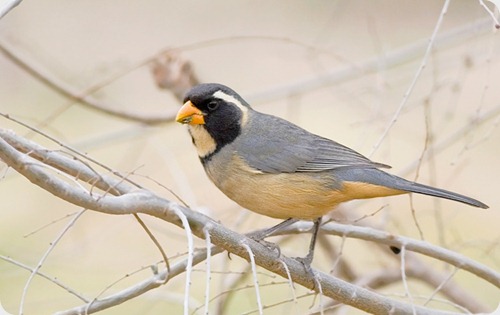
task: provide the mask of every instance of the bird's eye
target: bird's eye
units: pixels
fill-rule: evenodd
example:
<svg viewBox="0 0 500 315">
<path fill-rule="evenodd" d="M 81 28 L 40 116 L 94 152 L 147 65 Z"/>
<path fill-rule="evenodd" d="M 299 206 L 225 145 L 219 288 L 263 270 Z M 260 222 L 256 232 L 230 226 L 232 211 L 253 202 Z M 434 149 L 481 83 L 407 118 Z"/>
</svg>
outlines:
<svg viewBox="0 0 500 315">
<path fill-rule="evenodd" d="M 207 108 L 211 111 L 212 111 L 216 110 L 219 106 L 219 103 L 215 101 L 212 101 L 207 104 Z"/>
</svg>

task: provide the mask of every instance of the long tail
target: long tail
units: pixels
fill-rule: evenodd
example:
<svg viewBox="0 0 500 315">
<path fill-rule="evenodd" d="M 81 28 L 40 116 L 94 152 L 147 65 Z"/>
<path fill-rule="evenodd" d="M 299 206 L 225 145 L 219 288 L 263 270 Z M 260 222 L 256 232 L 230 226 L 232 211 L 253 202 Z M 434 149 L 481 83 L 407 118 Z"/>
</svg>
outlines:
<svg viewBox="0 0 500 315">
<path fill-rule="evenodd" d="M 486 209 L 489 208 L 487 205 L 475 199 L 456 193 L 442 189 L 429 186 L 409 181 L 404 179 L 377 169 L 364 169 L 346 168 L 335 170 L 335 176 L 342 181 L 350 182 L 365 183 L 404 191 L 411 192 L 433 196 L 461 202 L 473 206 Z"/>
</svg>

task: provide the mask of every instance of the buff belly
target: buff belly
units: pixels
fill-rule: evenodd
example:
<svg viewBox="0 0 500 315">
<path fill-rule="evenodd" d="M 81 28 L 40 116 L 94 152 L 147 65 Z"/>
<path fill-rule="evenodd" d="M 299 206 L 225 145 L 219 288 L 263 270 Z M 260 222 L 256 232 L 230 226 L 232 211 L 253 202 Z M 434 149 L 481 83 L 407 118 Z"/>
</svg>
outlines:
<svg viewBox="0 0 500 315">
<path fill-rule="evenodd" d="M 223 182 L 219 188 L 230 198 L 243 207 L 255 212 L 271 217 L 285 219 L 292 217 L 308 220 L 313 220 L 325 214 L 331 210 L 342 201 L 342 195 L 331 189 L 326 189 L 306 176 L 302 175 L 282 174 L 258 174 L 244 180 L 239 180 L 242 178 L 231 178 Z"/>
</svg>

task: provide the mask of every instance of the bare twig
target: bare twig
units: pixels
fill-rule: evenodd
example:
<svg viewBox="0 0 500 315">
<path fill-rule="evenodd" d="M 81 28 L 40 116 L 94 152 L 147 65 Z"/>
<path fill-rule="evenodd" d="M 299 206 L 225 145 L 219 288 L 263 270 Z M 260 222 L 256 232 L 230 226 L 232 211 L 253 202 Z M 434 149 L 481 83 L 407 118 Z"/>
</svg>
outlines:
<svg viewBox="0 0 500 315">
<path fill-rule="evenodd" d="M 14 8 L 20 4 L 22 0 L 7 0 L 2 4 L 0 4 L 0 19 L 4 17 L 7 14 Z"/>
<path fill-rule="evenodd" d="M 193 264 L 194 245 L 193 236 L 191 232 L 191 228 L 187 218 L 183 210 L 173 204 L 172 211 L 178 216 L 186 233 L 186 237 L 188 241 L 188 254 L 186 272 L 185 288 L 184 309 L 184 313 L 185 315 L 189 314 L 189 305 L 190 295 L 189 295 L 191 284 L 191 279 Z"/>
<path fill-rule="evenodd" d="M 428 265 L 414 255 L 408 255 L 411 254 L 407 252 L 407 261 L 406 272 L 408 276 L 423 282 L 434 288 L 439 288 L 441 294 L 447 297 L 450 301 L 467 308 L 471 313 L 483 313 L 487 311 L 484 305 L 479 303 L 476 299 L 473 298 L 451 279 L 451 276 L 461 269 L 456 266 L 452 274 L 448 275 L 445 273 L 439 272 Z"/>
<path fill-rule="evenodd" d="M 368 74 L 376 72 L 380 70 L 380 57 L 376 57 L 356 64 L 349 64 L 345 67 L 340 69 L 336 68 L 329 72 L 305 79 L 294 82 L 289 82 L 280 86 L 274 86 L 266 90 L 255 93 L 247 96 L 247 99 L 253 104 L 267 102 L 309 92 L 329 86 L 337 85 L 359 77 Z M 478 32 L 483 33 L 491 30 L 491 20 L 485 18 L 453 29 L 437 36 L 433 43 L 435 48 L 440 48 L 453 45 L 457 43 L 462 43 L 470 39 L 478 36 Z M 429 40 L 417 41 L 410 45 L 402 47 L 387 53 L 384 56 L 384 67 L 391 68 L 404 64 L 421 57 L 421 52 L 429 46 Z"/>
<path fill-rule="evenodd" d="M 34 277 L 38 272 L 49 255 L 62 238 L 66 233 L 75 223 L 81 216 L 86 210 L 81 210 L 68 223 L 56 238 L 55 240 L 51 242 L 49 247 L 40 260 L 37 265 L 33 270 L 25 284 L 21 298 L 19 310 L 19 314 L 22 315 L 24 312 L 24 304 L 26 297 L 28 289 Z"/>
<path fill-rule="evenodd" d="M 401 277 L 402 281 L 405 291 L 405 296 L 410 300 L 412 308 L 412 315 L 416 315 L 416 310 L 414 307 L 414 301 L 408 285 L 406 271 L 405 272 L 406 266 L 406 246 L 404 245 L 399 248 L 401 249 L 400 256 L 401 261 L 400 264 Z"/>
<path fill-rule="evenodd" d="M 425 161 L 431 158 L 433 156 L 430 154 L 436 154 L 449 147 L 453 144 L 459 141 L 465 137 L 473 130 L 475 126 L 478 126 L 491 120 L 498 119 L 500 115 L 500 105 L 497 105 L 489 111 L 477 116 L 476 118 L 455 131 L 455 132 L 445 139 L 442 140 L 433 145 L 420 157 L 411 163 L 400 172 L 400 174 L 407 174 L 412 170 L 416 168 L 421 161 Z"/>
<path fill-rule="evenodd" d="M 292 300 L 295 305 L 295 307 L 298 303 L 297 297 L 295 293 L 295 290 L 291 275 L 287 265 L 282 260 L 281 262 L 285 270 L 287 277 L 286 277 L 288 281 L 292 297 Z"/>
<path fill-rule="evenodd" d="M 370 156 L 378 149 L 389 132 L 397 121 L 402 110 L 406 104 L 417 82 L 427 63 L 427 59 L 428 59 L 431 53 L 434 46 L 437 35 L 443 21 L 444 17 L 447 12 L 450 0 L 446 0 L 444 4 L 435 27 L 431 36 L 424 55 L 417 71 L 415 74 L 413 79 L 403 97 L 399 105 L 392 118 L 386 127 L 386 128 L 374 146 L 372 152 L 368 155 Z"/>
<path fill-rule="evenodd" d="M 39 270 L 36 270 L 10 257 L 7 257 L 3 255 L 0 255 L 0 259 L 1 259 L 22 268 L 29 271 L 29 272 L 33 274 L 34 273 L 39 276 L 46 279 L 51 282 L 55 284 L 68 292 L 84 302 L 89 302 L 90 300 L 88 298 L 77 292 L 67 285 L 62 283 L 61 281 L 56 278 L 52 277 L 49 276 Z"/>
<path fill-rule="evenodd" d="M 211 251 L 212 247 L 210 239 L 210 234 L 209 232 L 205 230 L 204 236 L 205 236 L 207 254 L 206 257 L 206 271 L 205 269 L 206 277 L 205 299 L 205 310 L 204 314 L 208 315 L 209 313 L 210 288 L 211 272 Z"/>
<path fill-rule="evenodd" d="M 480 5 L 483 7 L 490 16 L 494 22 L 495 26 L 495 28 L 500 29 L 500 24 L 498 20 L 495 15 L 484 2 L 483 0 L 479 0 Z"/>
<path fill-rule="evenodd" d="M 155 245 L 159 250 L 165 264 L 168 272 L 170 271 L 170 267 L 169 260 L 165 252 L 158 241 L 150 230 L 144 222 L 139 216 L 138 214 L 133 214 L 134 217 L 143 229 L 148 235 Z M 165 280 L 168 281 L 168 279 Z"/>
<path fill-rule="evenodd" d="M 249 258 L 253 278 L 257 304 L 259 312 L 260 315 L 264 314 L 263 313 L 260 291 L 259 286 L 259 282 L 257 277 L 257 273 L 254 255 L 251 248 L 247 244 L 243 242 L 242 245 L 246 250 Z"/>
</svg>

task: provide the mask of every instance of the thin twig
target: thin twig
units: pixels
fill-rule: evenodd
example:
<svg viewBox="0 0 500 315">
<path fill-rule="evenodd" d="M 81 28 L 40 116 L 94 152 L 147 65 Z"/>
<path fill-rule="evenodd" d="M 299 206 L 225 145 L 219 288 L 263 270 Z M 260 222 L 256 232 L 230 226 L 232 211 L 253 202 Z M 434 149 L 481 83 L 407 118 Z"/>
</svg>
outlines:
<svg viewBox="0 0 500 315">
<path fill-rule="evenodd" d="M 193 236 L 191 232 L 191 228 L 187 218 L 182 210 L 175 206 L 172 209 L 174 213 L 178 216 L 182 223 L 182 227 L 184 228 L 186 235 L 188 246 L 188 255 L 186 271 L 185 287 L 184 306 L 184 315 L 189 315 L 189 307 L 190 293 L 189 295 L 191 284 L 191 278 L 193 265 L 194 245 Z"/>
<path fill-rule="evenodd" d="M 62 238 L 67 232 L 83 214 L 87 210 L 85 209 L 80 211 L 72 218 L 55 239 L 55 240 L 51 242 L 49 247 L 43 255 L 39 261 L 37 265 L 33 270 L 25 284 L 21 298 L 19 310 L 20 315 L 24 314 L 24 305 L 29 287 L 34 277 L 38 272 L 41 267 L 42 267 L 44 262 L 45 262 L 49 255 Z"/>
<path fill-rule="evenodd" d="M 2 255 L 0 255 L 0 259 L 1 259 L 29 271 L 31 274 L 35 273 L 39 276 L 46 279 L 60 287 L 84 302 L 88 302 L 91 300 L 90 299 L 77 292 L 67 285 L 62 283 L 61 281 L 56 278 L 52 277 L 49 276 L 39 270 L 37 271 L 33 268 L 32 268 L 27 265 L 13 259 L 13 258 Z"/>
<path fill-rule="evenodd" d="M 252 104 L 268 102 L 289 97 L 291 95 L 298 95 L 310 92 L 325 87 L 338 85 L 357 78 L 361 76 L 380 71 L 380 56 L 365 61 L 354 64 L 350 63 L 344 68 L 340 69 L 336 68 L 324 74 L 316 74 L 312 77 L 293 82 L 289 82 L 279 86 L 273 86 L 266 90 L 251 94 L 247 96 L 247 100 Z M 458 27 L 437 36 L 434 42 L 434 47 L 447 47 L 452 46 L 458 43 L 462 43 L 472 38 L 476 38 L 479 33 L 484 33 L 491 30 L 490 18 L 486 18 L 467 24 L 463 24 Z M 384 54 L 384 66 L 388 69 L 404 64 L 421 57 L 421 52 L 429 46 L 429 40 L 422 40 Z"/>
<path fill-rule="evenodd" d="M 65 215 L 41 226 L 42 227 L 37 228 L 34 230 L 22 236 L 25 238 L 27 238 L 35 234 L 52 225 L 58 222 L 67 219 L 79 213 L 77 212 L 73 212 Z"/>
<path fill-rule="evenodd" d="M 451 273 L 440 283 L 425 302 L 423 305 L 426 305 L 433 300 L 434 297 L 441 291 L 444 286 L 448 284 L 451 279 L 452 279 L 459 269 L 460 268 L 455 267 Z"/>
<path fill-rule="evenodd" d="M 242 245 L 247 251 L 249 259 L 252 272 L 254 285 L 256 296 L 257 305 L 259 312 L 260 315 L 263 315 L 263 310 L 260 292 L 259 286 L 259 282 L 257 276 L 255 260 L 254 255 L 251 248 L 245 243 L 242 243 Z"/>
<path fill-rule="evenodd" d="M 206 230 L 204 231 L 205 237 L 207 254 L 206 259 L 206 271 L 205 269 L 206 277 L 205 299 L 205 310 L 204 314 L 207 315 L 209 314 L 210 289 L 211 271 L 211 253 L 212 245 L 210 239 L 210 233 Z"/>
<path fill-rule="evenodd" d="M 104 287 L 101 291 L 96 294 L 92 300 L 87 302 L 85 306 L 85 314 L 88 314 L 90 309 L 91 309 L 95 302 L 99 301 L 99 297 L 109 290 L 114 286 L 125 279 L 129 278 L 130 276 L 145 270 L 148 269 L 153 270 L 153 274 L 158 274 L 156 265 L 149 265 L 151 266 L 143 267 L 141 268 L 132 272 L 128 273 Z M 167 279 L 164 281 L 166 282 L 169 280 Z M 167 278 L 168 276 L 168 270 L 167 272 Z"/>
<path fill-rule="evenodd" d="M 429 57 L 432 51 L 436 39 L 445 15 L 446 15 L 450 1 L 451 0 L 446 0 L 444 4 L 435 27 L 431 36 L 428 43 L 425 53 L 411 83 L 410 84 L 401 101 L 393 116 L 386 127 L 386 128 L 374 146 L 371 153 L 367 156 L 372 156 L 378 149 L 389 132 L 397 121 L 402 110 L 406 104 L 416 85 L 421 74 L 426 66 Z"/>
<path fill-rule="evenodd" d="M 480 5 L 483 7 L 490 16 L 494 22 L 495 26 L 496 29 L 500 29 L 500 24 L 498 20 L 495 15 L 484 2 L 483 0 L 479 0 Z M 499 9 L 500 9 L 500 8 L 496 8 Z M 493 2 L 492 0 L 491 2 Z"/>
<path fill-rule="evenodd" d="M 416 309 L 414 308 L 415 304 L 411 293 L 408 285 L 406 271 L 405 273 L 406 267 L 406 246 L 404 245 L 400 247 L 401 251 L 400 252 L 400 269 L 402 282 L 405 290 L 405 294 L 406 296 L 409 300 L 412 307 L 412 315 L 416 315 Z"/>
<path fill-rule="evenodd" d="M 295 293 L 295 289 L 293 281 L 289 270 L 287 265 L 283 261 L 279 260 L 282 264 L 284 269 L 285 269 L 287 277 L 286 277 L 288 281 L 292 298 L 291 298 L 296 308 L 298 304 L 298 302 L 297 297 Z"/>
<path fill-rule="evenodd" d="M 428 151 L 424 153 L 423 157 L 417 159 L 408 164 L 399 174 L 402 175 L 407 174 L 416 168 L 421 161 L 426 161 L 434 155 L 448 148 L 455 143 L 465 138 L 474 128 L 491 120 L 498 119 L 500 116 L 500 105 L 496 105 L 495 107 L 481 115 L 477 116 L 474 120 L 470 121 L 466 124 L 456 130 L 456 131 L 446 138 L 438 142 L 434 145 L 430 147 Z"/>
<path fill-rule="evenodd" d="M 170 267 L 169 260 L 166 254 L 158 240 L 156 238 L 144 222 L 139 216 L 138 214 L 133 214 L 134 217 L 153 242 L 160 252 L 167 269 L 167 272 L 170 273 Z M 168 281 L 168 277 L 167 279 L 164 281 Z"/>
</svg>

